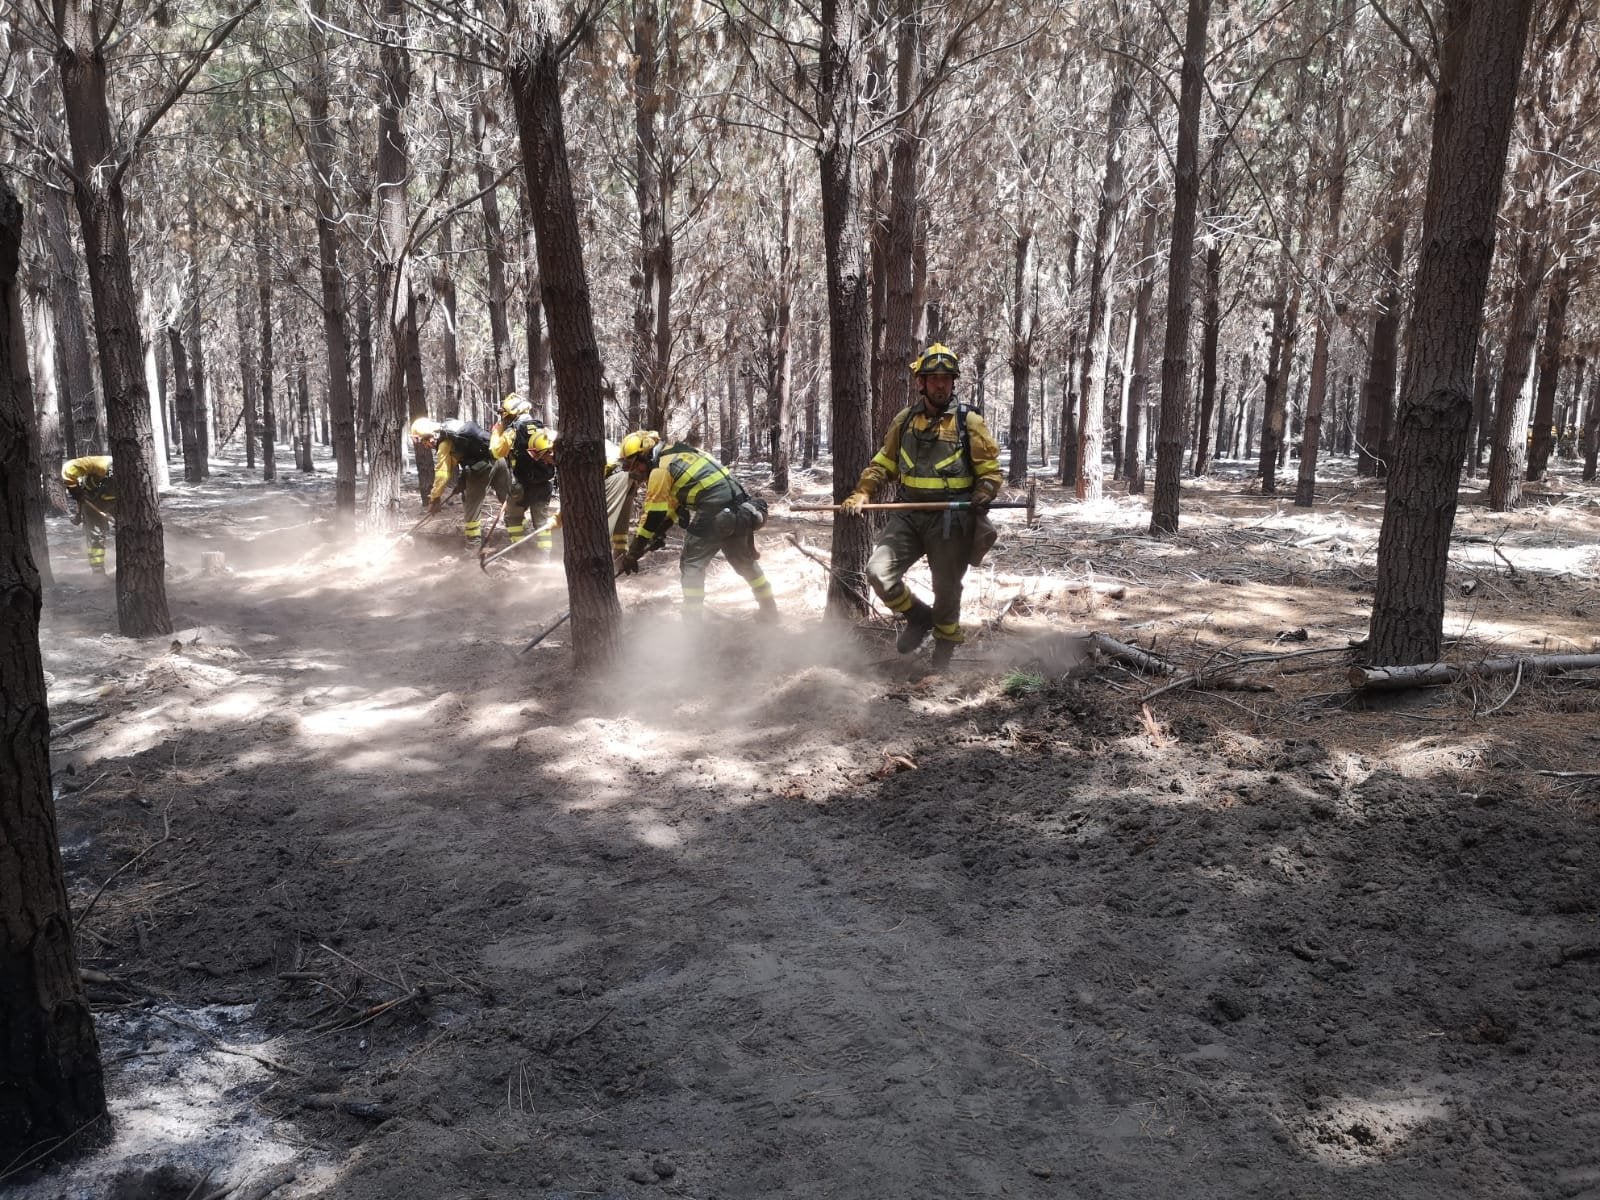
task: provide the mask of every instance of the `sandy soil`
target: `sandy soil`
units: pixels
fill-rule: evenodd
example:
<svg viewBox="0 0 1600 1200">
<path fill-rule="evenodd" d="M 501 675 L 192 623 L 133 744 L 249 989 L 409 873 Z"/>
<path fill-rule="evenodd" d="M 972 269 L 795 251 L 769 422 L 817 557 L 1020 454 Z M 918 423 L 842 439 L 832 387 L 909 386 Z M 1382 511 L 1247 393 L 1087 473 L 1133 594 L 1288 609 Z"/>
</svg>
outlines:
<svg viewBox="0 0 1600 1200">
<path fill-rule="evenodd" d="M 783 536 L 825 547 L 827 525 L 778 515 L 760 539 L 785 617 L 775 633 L 754 625 L 748 590 L 724 565 L 712 572 L 706 636 L 682 637 L 671 554 L 623 585 L 631 658 L 611 679 L 574 679 L 559 633 L 524 658 L 515 650 L 565 605 L 560 567 L 526 561 L 488 578 L 444 535 L 384 555 L 381 540 L 336 537 L 325 476 L 265 487 L 235 468 L 166 502 L 175 637 L 148 644 L 115 637 L 110 585 L 87 575 L 73 529 L 51 529 L 60 583 L 48 596 L 45 641 L 55 723 L 102 718 L 56 741 L 61 830 L 117 1116 L 114 1140 L 72 1166 L 10 1180 L 17 1196 L 173 1200 L 277 1182 L 274 1198 L 767 1197 L 1600 1197 L 1599 689 L 1594 676 L 1483 679 L 1373 707 L 1353 702 L 1343 677 L 1370 600 L 1380 495 L 1343 477 L 1313 513 L 1217 478 L 1189 492 L 1181 536 L 1152 542 L 1140 502 L 1049 503 L 1035 530 L 1016 527 L 969 585 L 967 619 L 982 628 L 944 680 L 895 655 L 885 620 L 844 631 L 822 623 L 823 570 Z M 1452 655 L 1598 648 L 1600 513 L 1594 489 L 1560 482 L 1509 517 L 1464 507 L 1451 598 Z M 1164 686 L 1081 652 L 1095 629 L 1247 691 Z M 223 551 L 228 574 L 201 573 L 204 550 Z"/>
</svg>

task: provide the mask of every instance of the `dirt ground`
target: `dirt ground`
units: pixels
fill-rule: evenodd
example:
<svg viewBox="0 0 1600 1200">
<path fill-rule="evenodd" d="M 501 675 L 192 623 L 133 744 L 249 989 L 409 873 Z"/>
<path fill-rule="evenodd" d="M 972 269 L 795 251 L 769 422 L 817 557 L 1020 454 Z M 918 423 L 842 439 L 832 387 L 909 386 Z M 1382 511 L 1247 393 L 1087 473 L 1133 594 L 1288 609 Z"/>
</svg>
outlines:
<svg viewBox="0 0 1600 1200">
<path fill-rule="evenodd" d="M 524 560 L 486 577 L 447 534 L 382 554 L 382 539 L 336 535 L 327 473 L 264 486 L 235 465 L 165 501 L 175 637 L 146 643 L 116 637 L 111 585 L 87 574 L 75 529 L 51 528 L 59 584 L 47 596 L 45 650 L 57 729 L 56 762 L 61 833 L 113 1101 L 113 1140 L 72 1165 L 8 1181 L 17 1197 L 176 1200 L 206 1195 L 441 1200 L 792 1197 L 1600 1197 L 1600 685 L 1595 674 L 1482 678 L 1372 706 L 1353 699 L 1345 678 L 1370 605 L 1381 494 L 1335 470 L 1315 511 L 1252 493 L 1243 464 L 1188 490 L 1181 536 L 1151 541 L 1141 500 L 1072 505 L 1049 488 L 1035 529 L 1008 515 L 1000 549 L 968 582 L 970 641 L 945 679 L 895 655 L 886 619 L 848 630 L 823 623 L 824 569 L 785 538 L 825 548 L 829 525 L 775 508 L 759 542 L 784 615 L 775 632 L 755 624 L 749 592 L 724 564 L 712 571 L 705 636 L 684 638 L 672 554 L 622 584 L 629 657 L 612 678 L 574 678 L 559 632 L 525 657 L 518 647 L 565 607 L 560 566 Z M 1466 494 L 1452 567 L 1449 657 L 1600 649 L 1600 490 L 1561 477 L 1509 516 Z M 1144 677 L 1084 650 L 1093 630 L 1164 656 L 1176 675 Z M 206 550 L 223 552 L 226 573 L 201 572 Z"/>
</svg>

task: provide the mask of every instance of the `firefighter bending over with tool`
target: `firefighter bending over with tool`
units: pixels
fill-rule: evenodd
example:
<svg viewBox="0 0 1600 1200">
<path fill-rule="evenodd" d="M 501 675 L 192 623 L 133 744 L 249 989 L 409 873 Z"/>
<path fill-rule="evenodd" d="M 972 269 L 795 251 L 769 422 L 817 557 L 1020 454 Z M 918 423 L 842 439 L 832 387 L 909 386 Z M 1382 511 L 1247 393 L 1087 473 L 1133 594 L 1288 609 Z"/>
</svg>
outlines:
<svg viewBox="0 0 1600 1200">
<path fill-rule="evenodd" d="M 685 443 L 664 444 L 656 431 L 635 431 L 626 436 L 620 446 L 622 462 L 632 480 L 647 483 L 641 523 L 619 567 L 624 574 L 636 573 L 641 555 L 659 545 L 674 521 L 686 527 L 680 562 L 683 613 L 686 622 L 698 622 L 703 614 L 706 569 L 719 551 L 749 585 L 759 605 L 760 620 L 775 620 L 778 612 L 771 585 L 759 565 L 753 533 L 766 522 L 766 502 L 751 496 L 738 480 L 710 456 Z"/>
<path fill-rule="evenodd" d="M 428 417 L 418 417 L 410 426 L 410 435 L 414 445 L 432 449 L 436 456 L 434 483 L 425 505 L 430 513 L 436 513 L 442 507 L 445 491 L 456 468 L 461 470 L 465 517 L 464 531 L 467 550 L 475 552 L 482 543 L 481 508 L 487 492 L 491 487 L 502 502 L 508 498 L 510 490 L 509 473 L 503 460 L 495 457 L 491 443 L 491 435 L 473 422 L 454 419 L 438 421 Z"/>
<path fill-rule="evenodd" d="M 985 511 L 1001 489 L 999 448 L 980 415 L 963 404 L 952 405 L 959 364 L 955 352 L 941 343 L 934 343 L 910 366 L 920 397 L 892 418 L 880 449 L 841 508 L 856 517 L 881 484 L 898 479 L 905 501 L 971 501 L 972 510 L 892 511 L 866 567 L 869 583 L 887 606 L 906 619 L 896 641 L 901 654 L 914 652 L 931 630 L 935 639 L 932 667 L 944 671 L 963 637 L 960 624 L 962 585 L 967 566 L 979 563 L 998 537 Z M 932 607 L 914 595 L 904 581 L 905 571 L 926 554 L 934 583 Z"/>
<path fill-rule="evenodd" d="M 526 532 L 524 513 L 535 528 L 535 550 L 547 555 L 553 549 L 553 533 L 546 523 L 556 475 L 552 437 L 532 414 L 530 404 L 513 396 L 507 396 L 504 408 L 507 419 L 490 437 L 494 456 L 509 463 L 511 485 L 505 511 L 506 532 L 512 543 L 520 542 Z"/>
<path fill-rule="evenodd" d="M 115 498 L 112 480 L 112 458 L 106 454 L 75 458 L 63 464 L 62 475 L 67 493 L 77 504 L 71 519 L 74 524 L 82 524 L 85 532 L 88 564 L 95 574 L 105 574 L 107 535 L 115 515 Z"/>
</svg>

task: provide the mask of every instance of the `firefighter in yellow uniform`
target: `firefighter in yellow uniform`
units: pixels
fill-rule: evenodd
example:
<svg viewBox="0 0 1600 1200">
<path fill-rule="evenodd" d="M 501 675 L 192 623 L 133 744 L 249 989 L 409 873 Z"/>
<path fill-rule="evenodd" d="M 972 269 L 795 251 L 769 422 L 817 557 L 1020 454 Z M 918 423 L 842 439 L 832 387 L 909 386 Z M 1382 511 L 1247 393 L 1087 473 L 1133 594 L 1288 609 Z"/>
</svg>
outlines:
<svg viewBox="0 0 1600 1200">
<path fill-rule="evenodd" d="M 112 480 L 112 458 L 106 454 L 75 458 L 62 465 L 62 476 L 67 493 L 76 503 L 76 510 L 71 518 L 74 524 L 82 523 L 86 535 L 87 557 L 91 570 L 97 574 L 105 574 L 107 536 L 115 515 L 115 498 Z"/>
<path fill-rule="evenodd" d="M 619 444 L 606 440 L 605 445 L 606 456 L 603 471 L 604 493 L 614 564 L 620 566 L 628 546 L 628 530 L 634 482 L 621 462 L 621 450 Z M 553 529 L 562 529 L 562 513 L 558 510 L 553 523 Z"/>
<path fill-rule="evenodd" d="M 534 525 L 535 549 L 546 555 L 553 549 L 552 527 L 547 525 L 547 515 L 555 484 L 554 443 L 549 431 L 532 415 L 530 405 L 514 396 L 508 396 L 504 407 L 507 420 L 496 425 L 491 437 L 491 448 L 495 458 L 504 459 L 509 466 L 511 486 L 505 510 L 506 533 L 512 543 L 520 542 L 527 532 L 525 518 Z"/>
<path fill-rule="evenodd" d="M 765 523 L 767 507 L 763 500 L 751 496 L 737 479 L 714 459 L 687 443 L 665 444 L 657 431 L 638 431 L 628 434 L 620 445 L 622 463 L 634 481 L 646 483 L 642 521 L 621 563 L 622 573 L 635 573 L 643 553 L 659 545 L 674 521 L 687 530 L 680 559 L 683 612 L 686 622 L 699 622 L 703 612 L 706 570 L 719 551 L 748 584 L 757 601 L 760 619 L 776 620 L 777 609 L 771 585 L 760 566 L 753 533 Z"/>
<path fill-rule="evenodd" d="M 621 446 L 608 440 L 605 444 L 604 489 L 613 555 L 619 566 L 628 549 L 628 529 L 631 512 L 631 502 L 635 483 L 622 461 Z"/>
<path fill-rule="evenodd" d="M 967 502 L 968 507 L 934 511 L 892 512 L 866 567 L 869 582 L 883 602 L 905 620 L 896 642 L 899 653 L 912 653 L 931 631 L 935 639 L 932 668 L 944 671 L 961 641 L 960 606 L 965 570 L 980 561 L 997 539 L 986 512 L 1002 486 L 998 446 L 979 413 L 952 401 L 960 373 L 957 355 L 941 342 L 929 346 L 910 366 L 920 397 L 891 420 L 881 447 L 841 507 L 855 516 L 883 483 L 898 480 L 905 501 Z M 926 555 L 933 580 L 933 605 L 920 600 L 903 581 L 907 569 Z"/>
<path fill-rule="evenodd" d="M 490 488 L 504 502 L 510 493 L 510 477 L 505 462 L 493 454 L 491 434 L 472 422 L 455 419 L 440 421 L 420 416 L 411 425 L 410 432 L 413 443 L 432 449 L 436 455 L 434 481 L 426 505 L 431 514 L 442 507 L 445 490 L 457 469 L 461 471 L 465 517 L 464 532 L 467 550 L 476 551 L 482 543 L 481 507 Z"/>
</svg>

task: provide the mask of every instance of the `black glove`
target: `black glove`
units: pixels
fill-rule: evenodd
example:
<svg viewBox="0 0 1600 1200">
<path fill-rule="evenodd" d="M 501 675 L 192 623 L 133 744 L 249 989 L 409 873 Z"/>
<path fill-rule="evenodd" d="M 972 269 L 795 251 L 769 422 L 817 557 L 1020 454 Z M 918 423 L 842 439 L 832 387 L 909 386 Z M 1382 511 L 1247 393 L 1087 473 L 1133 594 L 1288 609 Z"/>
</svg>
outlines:
<svg viewBox="0 0 1600 1200">
<path fill-rule="evenodd" d="M 655 551 L 663 549 L 666 544 L 666 531 L 664 530 L 654 535 L 645 547 L 646 551 Z"/>
<path fill-rule="evenodd" d="M 70 523 L 76 526 L 81 524 L 82 520 L 82 513 L 81 508 L 75 507 L 69 516 Z"/>
<path fill-rule="evenodd" d="M 639 558 L 630 552 L 622 558 L 619 569 L 621 574 L 626 575 L 632 575 L 638 573 L 640 564 Z"/>
</svg>

